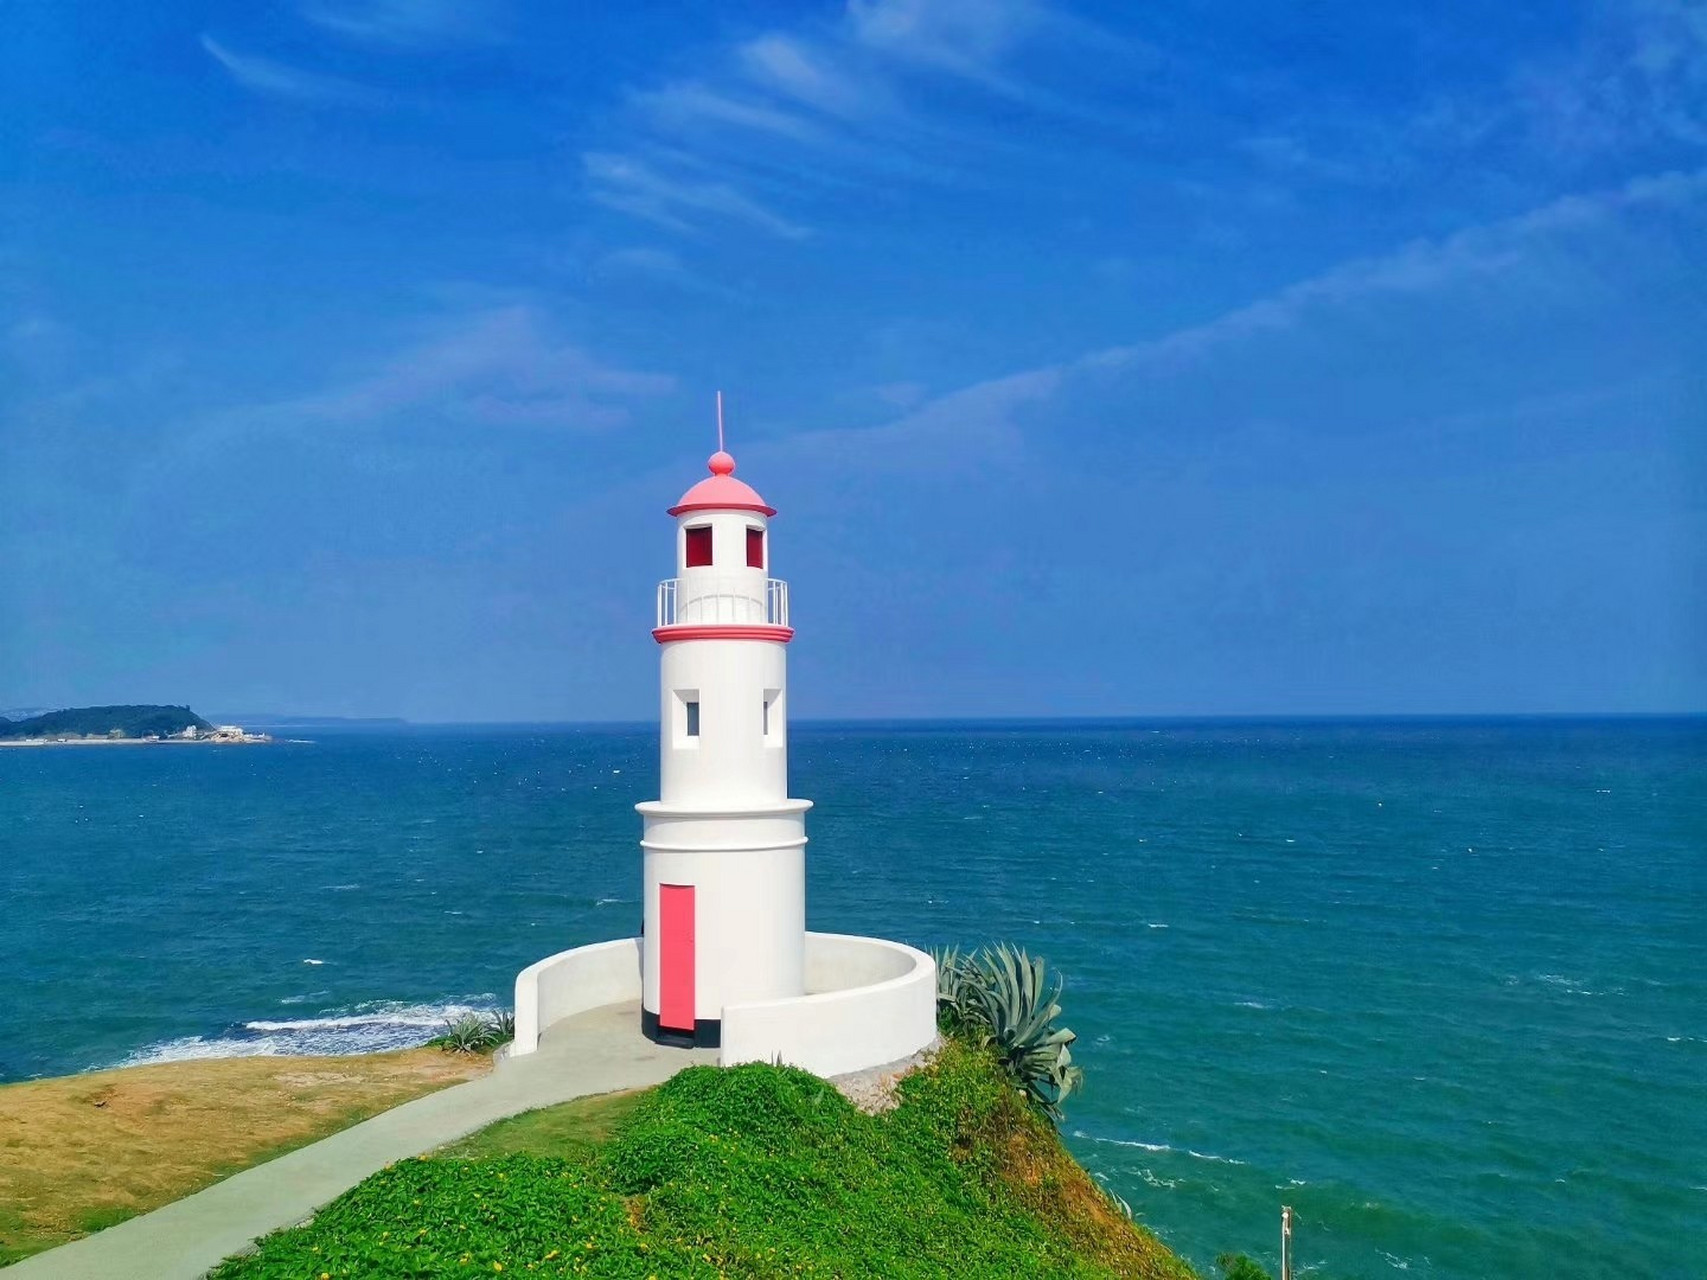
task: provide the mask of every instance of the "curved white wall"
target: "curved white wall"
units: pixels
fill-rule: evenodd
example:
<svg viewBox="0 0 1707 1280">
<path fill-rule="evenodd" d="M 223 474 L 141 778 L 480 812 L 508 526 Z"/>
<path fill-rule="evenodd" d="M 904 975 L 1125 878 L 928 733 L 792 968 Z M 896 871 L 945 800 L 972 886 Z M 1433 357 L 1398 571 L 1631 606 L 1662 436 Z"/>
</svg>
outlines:
<svg viewBox="0 0 1707 1280">
<path fill-rule="evenodd" d="M 810 933 L 806 935 L 807 996 L 728 1005 L 722 1010 L 721 1064 L 727 1066 L 750 1061 L 781 1061 L 825 1077 L 871 1068 L 909 1057 L 936 1039 L 936 973 L 933 958 L 920 950 L 892 941 L 846 935 Z"/>
<path fill-rule="evenodd" d="M 781 1060 L 822 1076 L 832 1076 L 897 1062 L 932 1044 L 936 1037 L 936 970 L 930 955 L 898 942 L 849 935 L 805 933 L 806 996 L 723 1005 L 721 1064 Z M 641 939 L 629 938 L 572 949 L 537 962 L 517 975 L 515 991 L 516 1035 L 511 1057 L 535 1052 L 541 1032 L 553 1023 L 600 1006 L 636 1001 L 641 995 Z"/>
<path fill-rule="evenodd" d="M 571 949 L 543 959 L 520 972 L 515 983 L 515 1007 L 516 1035 L 509 1054 L 516 1057 L 536 1051 L 540 1033 L 554 1022 L 597 1007 L 638 1000 L 641 993 L 641 939 L 627 938 Z"/>
</svg>

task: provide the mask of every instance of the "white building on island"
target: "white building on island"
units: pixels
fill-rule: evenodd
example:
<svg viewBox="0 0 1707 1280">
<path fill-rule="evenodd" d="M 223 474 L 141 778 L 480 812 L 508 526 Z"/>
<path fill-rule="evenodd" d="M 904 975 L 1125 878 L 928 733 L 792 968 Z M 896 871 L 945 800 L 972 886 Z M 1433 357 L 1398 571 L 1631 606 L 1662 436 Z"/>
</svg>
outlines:
<svg viewBox="0 0 1707 1280">
<path fill-rule="evenodd" d="M 770 506 L 735 474 L 735 460 L 721 449 L 709 459 L 710 476 L 691 487 L 674 507 L 676 574 L 658 585 L 655 638 L 660 652 L 660 798 L 641 803 L 643 936 L 562 951 L 523 970 L 516 982 L 516 1055 L 532 1053 L 548 1025 L 593 1008 L 637 1001 L 641 1034 L 660 1044 L 717 1048 L 722 1064 L 779 1060 L 828 1076 L 906 1059 L 935 1040 L 935 968 L 930 956 L 912 947 L 874 938 L 807 932 L 805 904 L 806 813 L 812 802 L 788 796 L 786 652 L 792 638 L 787 583 L 771 576 Z"/>
</svg>

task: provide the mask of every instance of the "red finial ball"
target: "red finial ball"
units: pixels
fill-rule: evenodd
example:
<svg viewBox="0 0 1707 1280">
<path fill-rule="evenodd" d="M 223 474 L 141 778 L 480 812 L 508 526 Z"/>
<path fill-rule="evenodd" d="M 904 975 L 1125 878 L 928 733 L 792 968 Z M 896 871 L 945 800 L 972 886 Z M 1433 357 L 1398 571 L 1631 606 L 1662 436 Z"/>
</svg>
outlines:
<svg viewBox="0 0 1707 1280">
<path fill-rule="evenodd" d="M 707 463 L 712 474 L 722 476 L 732 474 L 736 468 L 735 460 L 727 451 L 719 450 L 712 455 Z"/>
</svg>

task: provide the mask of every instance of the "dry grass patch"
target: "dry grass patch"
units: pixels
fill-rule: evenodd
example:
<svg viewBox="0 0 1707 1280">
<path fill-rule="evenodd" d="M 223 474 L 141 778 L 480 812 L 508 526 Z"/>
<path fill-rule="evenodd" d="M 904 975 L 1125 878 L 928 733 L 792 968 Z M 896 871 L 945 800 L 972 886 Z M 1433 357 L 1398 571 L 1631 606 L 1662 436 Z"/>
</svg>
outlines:
<svg viewBox="0 0 1707 1280">
<path fill-rule="evenodd" d="M 414 1098 L 488 1072 L 489 1058 L 417 1049 L 390 1053 L 332 1058 L 255 1057 L 161 1064 L 0 1086 L 0 1264 L 16 1260 L 173 1201 L 240 1170 L 313 1141 Z"/>
<path fill-rule="evenodd" d="M 1194 1280 L 1195 1273 L 1146 1228 L 1127 1218 L 1091 1175 L 1070 1156 L 1053 1132 L 1046 1133 L 1034 1117 L 1026 1117 L 1004 1140 L 993 1144 L 997 1174 L 1015 1199 L 1039 1220 L 1048 1223 L 1071 1243 L 1078 1255 L 1108 1268 L 1117 1276 L 1156 1280 Z"/>
</svg>

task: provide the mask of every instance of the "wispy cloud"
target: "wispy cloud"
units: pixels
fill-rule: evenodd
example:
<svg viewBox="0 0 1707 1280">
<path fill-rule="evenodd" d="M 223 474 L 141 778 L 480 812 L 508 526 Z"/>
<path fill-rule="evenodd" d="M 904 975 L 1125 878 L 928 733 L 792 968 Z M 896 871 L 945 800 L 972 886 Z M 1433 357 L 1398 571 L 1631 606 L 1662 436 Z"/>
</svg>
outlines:
<svg viewBox="0 0 1707 1280">
<path fill-rule="evenodd" d="M 1034 0 L 853 0 L 840 18 L 760 33 L 704 55 L 693 77 L 670 79 L 632 89 L 607 129 L 611 141 L 588 154 L 589 195 L 597 202 L 680 232 L 701 229 L 706 215 L 723 216 L 781 235 L 802 238 L 806 223 L 747 194 L 758 183 L 774 187 L 780 178 L 815 188 L 860 185 L 902 174 L 938 181 L 975 151 L 1008 152 L 1017 144 L 1011 132 L 991 129 L 971 136 L 962 123 L 947 127 L 932 92 L 946 84 L 962 94 L 992 94 L 1026 103 L 1028 109 L 1078 121 L 1096 113 L 1089 107 L 1022 80 L 1012 66 L 1022 55 L 1066 48 L 1084 35 L 1084 25 Z M 721 176 L 711 185 L 684 176 L 702 163 L 714 156 Z M 689 157 L 684 165 L 667 159 L 672 153 Z M 633 169 L 616 172 L 618 158 Z"/>
<path fill-rule="evenodd" d="M 849 118 L 865 115 L 875 107 L 891 105 L 892 97 L 878 81 L 851 76 L 805 41 L 775 31 L 741 45 L 737 53 L 741 73 L 755 85 L 828 115 Z"/>
<path fill-rule="evenodd" d="M 989 450 L 992 457 L 1020 457 L 1023 452 L 1017 415 L 1089 377 L 1118 373 L 1154 376 L 1177 372 L 1252 341 L 1297 330 L 1327 317 L 1345 320 L 1381 302 L 1401 298 L 1426 299 L 1490 282 L 1507 291 L 1518 283 L 1544 294 L 1565 287 L 1554 269 L 1561 258 L 1570 259 L 1580 234 L 1616 235 L 1627 216 L 1707 208 L 1707 169 L 1647 176 L 1610 189 L 1555 200 L 1519 216 L 1469 228 L 1442 238 L 1412 242 L 1387 254 L 1350 261 L 1208 320 L 1143 342 L 1094 350 L 1074 359 L 988 379 L 907 408 L 902 418 L 862 430 L 815 433 L 800 446 L 811 453 L 888 458 L 897 465 L 937 465 L 954 450 Z M 860 451 L 859 439 L 883 443 L 889 451 Z"/>
<path fill-rule="evenodd" d="M 383 101 L 382 95 L 367 87 L 344 79 L 307 71 L 266 58 L 235 52 L 206 33 L 199 40 L 205 52 L 241 86 L 257 93 L 313 104 L 373 106 Z"/>
<path fill-rule="evenodd" d="M 1512 100 L 1523 118 L 1549 143 L 1561 151 L 1598 150 L 1661 139 L 1698 145 L 1707 144 L 1707 9 L 1695 0 L 1636 0 L 1632 3 L 1602 5 L 1577 46 L 1554 58 L 1521 67 L 1514 76 Z"/>
<path fill-rule="evenodd" d="M 1605 0 L 1589 6 L 1582 27 L 1553 49 L 1524 56 L 1487 84 L 1456 87 L 1433 97 L 1420 111 L 1384 131 L 1384 147 L 1426 155 L 1477 156 L 1484 168 L 1514 161 L 1572 172 L 1582 164 L 1641 147 L 1707 145 L 1707 10 L 1696 0 Z"/>
<path fill-rule="evenodd" d="M 707 219 L 742 224 L 788 239 L 804 239 L 809 233 L 807 229 L 775 213 L 726 182 L 694 180 L 666 174 L 635 158 L 608 152 L 588 152 L 581 157 L 593 199 L 605 205 L 678 232 L 693 233 Z"/>
<path fill-rule="evenodd" d="M 481 426 L 541 426 L 567 430 L 613 427 L 626 420 L 628 402 L 667 393 L 675 387 L 669 375 L 624 369 L 603 362 L 578 345 L 553 336 L 544 314 L 529 305 L 513 305 L 464 318 L 448 331 L 389 359 L 377 373 L 347 385 L 291 402 L 287 410 L 327 422 L 382 422 L 400 413 L 427 410 L 450 421 Z"/>
<path fill-rule="evenodd" d="M 494 5 L 480 0 L 306 0 L 299 8 L 304 18 L 343 37 L 363 43 L 404 48 L 459 42 L 497 43 L 508 36 Z"/>
<path fill-rule="evenodd" d="M 421 435 L 476 441 L 495 432 L 520 429 L 553 433 L 602 431 L 624 426 L 634 406 L 675 390 L 672 375 L 621 367 L 558 335 L 546 314 L 530 304 L 513 304 L 436 320 L 430 333 L 377 360 L 368 372 L 304 394 L 207 410 L 161 445 L 138 482 L 144 488 L 163 482 L 190 459 L 226 455 L 249 440 L 267 437 L 382 436 L 404 445 Z"/>
<path fill-rule="evenodd" d="M 823 141 L 825 136 L 819 128 L 792 112 L 774 105 L 710 88 L 700 82 L 678 81 L 656 89 L 634 92 L 630 101 L 655 123 L 676 134 L 728 127 L 764 134 L 772 134 L 809 144 Z"/>
<path fill-rule="evenodd" d="M 1465 229 L 1444 238 L 1417 240 L 1385 255 L 1353 260 L 1224 314 L 1207 323 L 1186 328 L 1150 342 L 1110 348 L 1085 356 L 1079 363 L 1087 367 L 1126 367 L 1138 363 L 1165 365 L 1189 360 L 1225 343 L 1259 333 L 1290 329 L 1319 307 L 1343 307 L 1376 295 L 1421 295 L 1477 277 L 1489 277 L 1519 266 L 1538 244 L 1564 233 L 1609 223 L 1630 209 L 1681 207 L 1707 199 L 1707 170 L 1642 177 L 1610 190 L 1561 198 L 1516 217 Z"/>
<path fill-rule="evenodd" d="M 1044 7 L 1029 0 L 850 0 L 847 13 L 847 27 L 858 44 L 908 62 L 925 65 L 984 82 L 998 82 L 997 69 L 1020 44 L 1041 29 L 1049 16 Z"/>
</svg>

